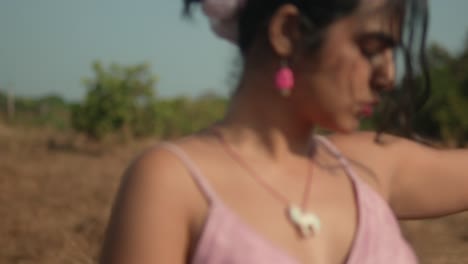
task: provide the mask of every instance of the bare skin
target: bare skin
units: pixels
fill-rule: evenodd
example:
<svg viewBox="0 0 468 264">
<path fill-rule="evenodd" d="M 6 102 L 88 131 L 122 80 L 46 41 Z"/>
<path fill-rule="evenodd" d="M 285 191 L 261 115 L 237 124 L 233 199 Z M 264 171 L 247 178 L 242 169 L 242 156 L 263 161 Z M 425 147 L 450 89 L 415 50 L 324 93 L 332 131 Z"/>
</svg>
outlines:
<svg viewBox="0 0 468 264">
<path fill-rule="evenodd" d="M 311 60 L 302 48 L 294 44 L 301 34 L 297 31 L 284 29 L 291 27 L 298 14 L 296 7 L 285 5 L 274 16 L 269 26 L 268 41 L 275 56 L 265 54 L 260 62 L 248 53 L 244 73 L 239 89 L 224 120 L 216 127 L 240 156 L 274 188 L 296 204 L 301 201 L 307 176 L 308 160 L 305 147 L 316 124 L 330 128 L 338 133 L 328 137 L 353 163 L 358 175 L 386 200 L 399 218 L 416 219 L 447 215 L 468 209 L 467 151 L 444 151 L 427 148 L 407 140 L 386 135 L 382 138 L 389 144 L 375 144 L 373 132 L 354 132 L 358 125 L 360 108 L 378 101 L 378 89 L 390 89 L 395 81 L 392 50 L 387 41 L 373 37 L 376 31 L 397 40 L 398 32 L 391 31 L 372 16 L 351 16 L 334 23 L 328 30 L 326 39 L 318 56 Z M 259 234 L 266 238 L 302 263 L 343 263 L 349 254 L 356 230 L 357 212 L 351 182 L 334 157 L 320 147 L 313 157 L 314 171 L 308 209 L 321 217 L 323 228 L 319 236 L 304 241 L 282 214 L 286 205 L 253 180 L 252 176 L 228 155 L 215 135 L 208 130 L 174 142 L 186 151 L 202 171 L 224 203 Z M 180 161 L 166 150 L 150 149 L 135 160 L 125 176 L 113 216 L 102 263 L 188 263 L 209 212 L 209 205 Z M 291 97 L 285 99 L 274 90 L 271 78 L 277 69 L 279 57 L 292 58 L 294 71 L 297 76 L 297 84 Z M 251 53 L 261 52 L 262 47 L 260 41 L 251 49 Z"/>
</svg>

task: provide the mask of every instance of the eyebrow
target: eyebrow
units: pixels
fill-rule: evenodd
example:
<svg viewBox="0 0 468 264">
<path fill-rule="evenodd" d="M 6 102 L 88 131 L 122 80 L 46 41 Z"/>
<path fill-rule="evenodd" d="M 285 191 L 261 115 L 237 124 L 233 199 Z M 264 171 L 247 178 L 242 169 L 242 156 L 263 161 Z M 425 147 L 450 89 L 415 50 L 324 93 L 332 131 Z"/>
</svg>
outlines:
<svg viewBox="0 0 468 264">
<path fill-rule="evenodd" d="M 385 43 L 390 46 L 394 47 L 398 45 L 399 43 L 393 36 L 387 33 L 379 31 L 380 32 L 370 32 L 362 33 L 362 35 L 358 38 L 362 40 L 363 39 L 372 38 L 377 39 Z"/>
</svg>

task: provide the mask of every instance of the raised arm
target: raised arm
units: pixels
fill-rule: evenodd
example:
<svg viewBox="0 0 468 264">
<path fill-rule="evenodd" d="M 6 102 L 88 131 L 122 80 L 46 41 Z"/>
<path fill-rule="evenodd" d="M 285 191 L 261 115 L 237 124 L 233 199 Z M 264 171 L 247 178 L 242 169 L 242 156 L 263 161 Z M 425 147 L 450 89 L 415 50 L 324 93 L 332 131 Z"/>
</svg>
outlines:
<svg viewBox="0 0 468 264">
<path fill-rule="evenodd" d="M 190 214 L 189 203 L 184 199 L 185 195 L 188 177 L 182 177 L 185 172 L 177 161 L 169 154 L 164 151 L 153 150 L 141 156 L 128 170 L 123 179 L 113 211 L 104 244 L 101 260 L 100 264 L 130 264 L 137 263 L 141 264 L 166 263 L 181 264 L 186 262 L 190 233 Z"/>
<path fill-rule="evenodd" d="M 399 217 L 409 219 L 435 217 L 442 216 L 463 211 L 468 209 L 468 150 L 439 150 L 419 145 L 407 140 L 399 140 L 392 148 L 394 152 L 393 154 L 396 159 L 394 175 L 390 187 L 390 202 L 394 210 Z"/>
<path fill-rule="evenodd" d="M 387 200 L 397 217 L 401 219 L 416 219 L 437 217 L 468 210 L 468 150 L 441 150 L 425 146 L 409 140 L 388 135 L 381 136 L 382 144 L 375 142 L 375 133 L 365 132 L 360 132 L 346 136 L 333 136 L 332 139 L 351 161 L 354 168 L 362 178 L 366 181 Z"/>
</svg>

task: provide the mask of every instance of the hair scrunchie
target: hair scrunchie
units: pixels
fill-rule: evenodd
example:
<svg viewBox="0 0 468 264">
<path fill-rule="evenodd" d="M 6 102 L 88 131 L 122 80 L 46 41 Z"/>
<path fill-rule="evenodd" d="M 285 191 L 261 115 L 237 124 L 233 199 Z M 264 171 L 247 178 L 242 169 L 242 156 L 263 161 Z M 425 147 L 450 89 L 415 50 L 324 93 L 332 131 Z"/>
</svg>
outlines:
<svg viewBox="0 0 468 264">
<path fill-rule="evenodd" d="M 247 0 L 202 0 L 202 9 L 206 16 L 209 18 L 212 30 L 220 37 L 225 39 L 231 42 L 236 43 L 238 39 L 238 16 L 239 12 L 244 6 Z"/>
</svg>

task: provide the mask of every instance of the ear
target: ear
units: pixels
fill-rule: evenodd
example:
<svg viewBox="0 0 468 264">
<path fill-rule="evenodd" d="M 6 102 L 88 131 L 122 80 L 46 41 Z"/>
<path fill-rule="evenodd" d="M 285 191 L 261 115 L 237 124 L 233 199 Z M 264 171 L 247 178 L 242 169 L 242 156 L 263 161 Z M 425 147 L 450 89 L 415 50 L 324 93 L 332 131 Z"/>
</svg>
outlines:
<svg viewBox="0 0 468 264">
<path fill-rule="evenodd" d="M 271 18 L 268 31 L 268 35 L 271 46 L 274 52 L 280 57 L 286 58 L 292 56 L 294 49 L 294 43 L 299 40 L 300 36 L 299 25 L 299 19 L 300 13 L 296 6 L 291 4 L 287 4 L 280 7 Z"/>
</svg>

